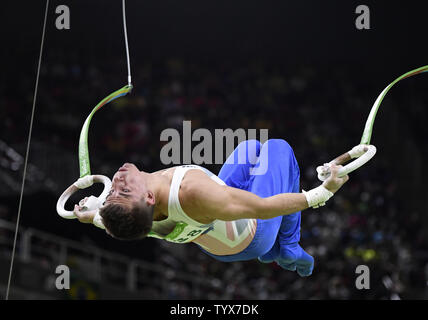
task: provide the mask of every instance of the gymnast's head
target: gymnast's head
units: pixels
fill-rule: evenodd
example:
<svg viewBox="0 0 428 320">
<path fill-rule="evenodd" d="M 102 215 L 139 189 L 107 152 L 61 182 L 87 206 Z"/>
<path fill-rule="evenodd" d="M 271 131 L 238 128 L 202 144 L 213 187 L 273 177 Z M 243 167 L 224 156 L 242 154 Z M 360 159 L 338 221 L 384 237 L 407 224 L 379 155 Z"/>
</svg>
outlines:
<svg viewBox="0 0 428 320">
<path fill-rule="evenodd" d="M 137 240 L 145 238 L 152 228 L 154 207 L 155 205 L 155 197 L 153 191 L 147 186 L 148 174 L 139 170 L 134 164 L 125 163 L 116 173 L 113 177 L 112 182 L 112 187 L 107 197 L 104 206 L 99 210 L 107 233 L 114 238 L 121 240 Z"/>
</svg>

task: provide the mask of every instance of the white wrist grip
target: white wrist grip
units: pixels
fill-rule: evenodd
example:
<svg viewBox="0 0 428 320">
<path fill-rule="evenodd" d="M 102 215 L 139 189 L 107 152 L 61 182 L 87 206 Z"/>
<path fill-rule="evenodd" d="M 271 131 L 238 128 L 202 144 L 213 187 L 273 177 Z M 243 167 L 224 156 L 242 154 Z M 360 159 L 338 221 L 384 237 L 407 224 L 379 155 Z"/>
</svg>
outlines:
<svg viewBox="0 0 428 320">
<path fill-rule="evenodd" d="M 320 206 L 324 206 L 326 201 L 328 201 L 333 195 L 333 193 L 327 189 L 322 185 L 319 186 L 311 190 L 307 191 L 302 190 L 306 198 L 309 207 L 317 208 Z"/>
<path fill-rule="evenodd" d="M 95 215 L 93 219 L 93 224 L 98 227 L 102 229 L 105 229 L 105 227 L 103 223 L 102 218 L 99 213 L 99 210 L 97 210 Z"/>
</svg>

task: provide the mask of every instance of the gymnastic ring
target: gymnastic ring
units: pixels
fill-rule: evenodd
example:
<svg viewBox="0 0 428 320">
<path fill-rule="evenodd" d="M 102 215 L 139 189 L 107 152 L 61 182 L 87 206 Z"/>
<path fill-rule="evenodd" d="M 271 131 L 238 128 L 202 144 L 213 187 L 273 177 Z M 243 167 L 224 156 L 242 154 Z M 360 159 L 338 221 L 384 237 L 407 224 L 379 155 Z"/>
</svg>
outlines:
<svg viewBox="0 0 428 320">
<path fill-rule="evenodd" d="M 103 183 L 104 187 L 103 191 L 97 199 L 100 206 L 102 205 L 106 198 L 111 188 L 112 184 L 111 180 L 107 176 L 101 175 L 93 175 L 84 177 L 89 182 L 83 187 L 78 187 L 79 183 L 78 183 L 80 179 L 75 182 L 64 191 L 60 197 L 57 202 L 56 208 L 57 212 L 60 216 L 64 218 L 69 219 L 77 218 L 72 211 L 65 210 L 65 205 L 69 198 L 76 192 L 81 189 L 86 188 L 90 186 L 94 183 Z"/>
<path fill-rule="evenodd" d="M 369 161 L 376 153 L 377 149 L 374 145 L 370 145 L 360 144 L 355 147 L 349 151 L 341 155 L 330 162 L 322 166 L 317 167 L 318 179 L 324 182 L 330 175 L 330 165 L 332 164 L 341 165 L 349 161 L 354 158 L 356 158 L 355 160 L 344 166 L 340 169 L 338 173 L 338 177 L 342 177 L 350 173 L 359 168 Z M 360 150 L 360 154 L 354 155 L 356 150 Z"/>
</svg>

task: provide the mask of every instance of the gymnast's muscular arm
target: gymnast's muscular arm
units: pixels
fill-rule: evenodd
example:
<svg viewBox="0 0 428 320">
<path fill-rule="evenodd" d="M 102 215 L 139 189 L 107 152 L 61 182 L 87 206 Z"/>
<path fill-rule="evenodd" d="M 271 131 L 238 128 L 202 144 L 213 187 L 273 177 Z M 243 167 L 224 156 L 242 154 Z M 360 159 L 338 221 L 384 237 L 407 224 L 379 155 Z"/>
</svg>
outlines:
<svg viewBox="0 0 428 320">
<path fill-rule="evenodd" d="M 180 202 L 183 209 L 191 218 L 202 223 L 208 223 L 216 219 L 230 221 L 247 218 L 260 219 L 270 219 L 279 216 L 291 214 L 308 208 L 308 203 L 306 197 L 303 193 L 284 193 L 265 198 L 262 198 L 250 192 L 239 189 L 217 184 L 203 173 L 196 179 L 191 179 L 185 184 L 180 196 Z M 334 193 L 348 180 L 348 176 L 339 179 L 336 174 L 341 166 L 333 166 L 331 169 L 332 174 L 324 183 L 325 188 Z"/>
</svg>

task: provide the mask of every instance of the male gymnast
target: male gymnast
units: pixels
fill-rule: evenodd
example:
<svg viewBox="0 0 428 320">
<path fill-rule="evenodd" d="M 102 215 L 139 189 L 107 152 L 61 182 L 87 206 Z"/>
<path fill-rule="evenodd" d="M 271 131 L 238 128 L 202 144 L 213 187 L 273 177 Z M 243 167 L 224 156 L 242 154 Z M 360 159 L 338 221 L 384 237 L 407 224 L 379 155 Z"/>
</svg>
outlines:
<svg viewBox="0 0 428 320">
<path fill-rule="evenodd" d="M 299 244 L 300 236 L 301 211 L 311 207 L 317 208 L 325 203 L 350 177 L 338 177 L 338 171 L 341 166 L 331 165 L 331 176 L 318 187 L 300 194 L 300 174 L 298 164 L 291 147 L 285 140 L 271 139 L 262 144 L 256 140 L 242 141 L 225 162 L 217 176 L 206 169 L 195 165 L 177 166 L 151 173 L 140 171 L 134 164 L 126 163 L 114 174 L 112 181 L 112 188 L 103 206 L 99 211 L 82 211 L 85 199 L 73 209 L 80 222 L 93 224 L 103 229 L 114 238 L 122 240 L 136 240 L 151 236 L 179 243 L 194 242 L 206 254 L 220 261 L 227 262 L 251 260 L 256 258 L 265 263 L 275 262 L 284 269 L 297 272 L 301 277 L 313 274 L 314 258 L 304 251 Z"/>
</svg>

